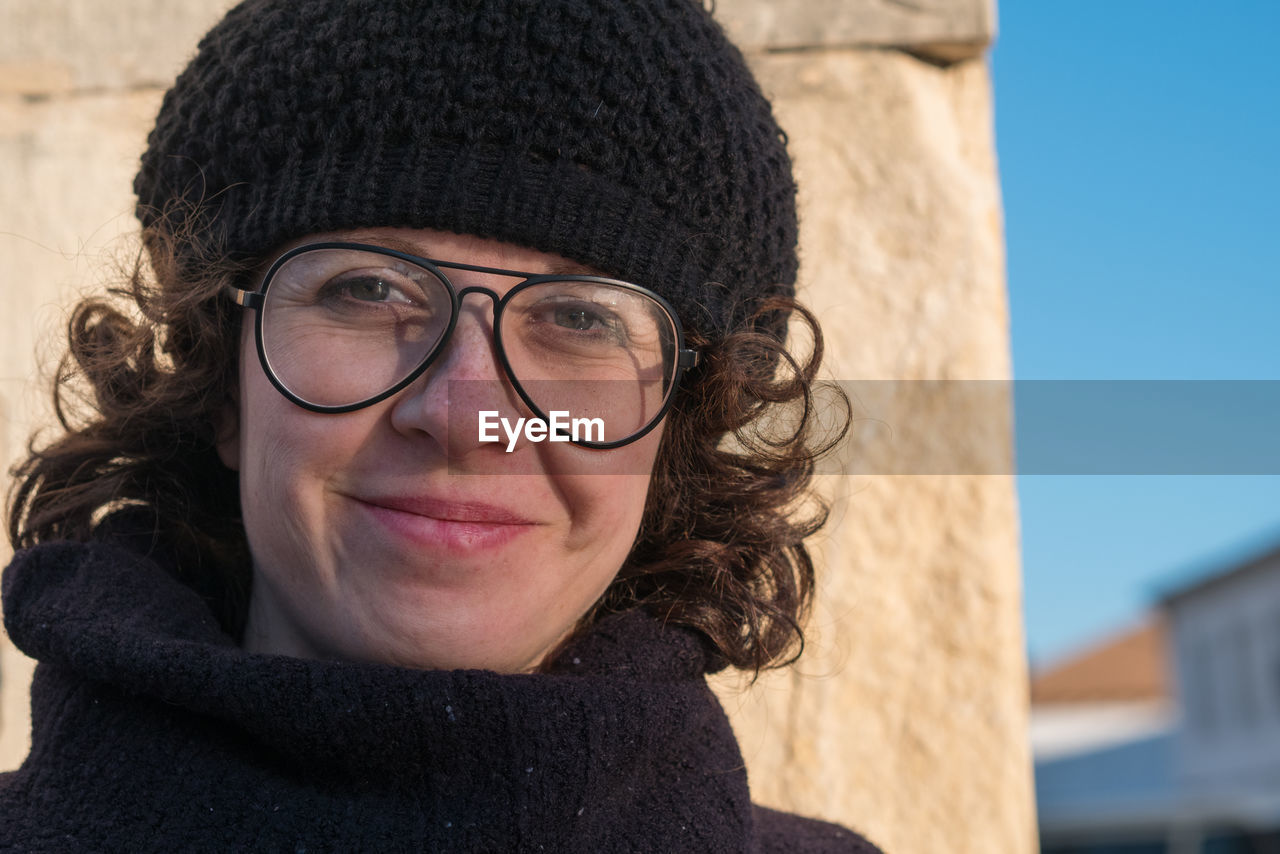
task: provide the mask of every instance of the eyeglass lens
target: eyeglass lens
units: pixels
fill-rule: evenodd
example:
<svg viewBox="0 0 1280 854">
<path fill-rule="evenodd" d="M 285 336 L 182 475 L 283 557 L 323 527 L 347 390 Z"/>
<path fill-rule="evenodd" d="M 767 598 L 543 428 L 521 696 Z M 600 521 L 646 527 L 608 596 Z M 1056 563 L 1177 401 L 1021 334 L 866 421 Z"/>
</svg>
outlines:
<svg viewBox="0 0 1280 854">
<path fill-rule="evenodd" d="M 432 270 L 396 257 L 366 250 L 325 248 L 302 252 L 278 267 L 266 287 L 260 330 L 267 368 L 290 393 L 314 407 L 345 407 L 368 401 L 404 381 L 440 347 L 452 320 L 450 287 Z M 514 381 L 544 418 L 556 411 L 571 419 L 589 419 L 588 439 L 606 442 L 622 441 L 645 429 L 661 411 L 676 374 L 676 331 L 668 312 L 646 294 L 621 286 L 579 280 L 557 280 L 528 285 L 509 295 L 501 311 L 496 336 Z"/>
</svg>

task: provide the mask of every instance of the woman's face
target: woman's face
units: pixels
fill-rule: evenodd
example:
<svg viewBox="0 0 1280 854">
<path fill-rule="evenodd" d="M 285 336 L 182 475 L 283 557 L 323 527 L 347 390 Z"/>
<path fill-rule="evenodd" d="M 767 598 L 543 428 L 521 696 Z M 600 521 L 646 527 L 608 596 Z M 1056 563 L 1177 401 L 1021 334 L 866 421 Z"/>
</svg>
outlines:
<svg viewBox="0 0 1280 854">
<path fill-rule="evenodd" d="M 626 559 L 640 524 L 661 428 L 618 450 L 598 451 L 557 442 L 482 443 L 477 428 L 479 410 L 498 410 L 513 419 L 529 413 L 519 406 L 494 352 L 492 303 L 481 294 L 466 296 L 452 337 L 429 371 L 400 393 L 380 403 L 345 414 L 316 414 L 292 404 L 272 386 L 260 367 L 250 323 L 241 341 L 238 428 L 219 446 L 223 462 L 239 471 L 242 508 L 253 560 L 254 581 L 244 645 L 251 650 L 304 657 L 378 661 L 417 668 L 522 671 L 535 667 L 601 595 Z M 418 229 L 370 229 L 309 237 L 383 244 L 430 258 L 537 273 L 574 266 L 561 257 L 478 238 Z M 455 288 L 479 285 L 504 295 L 519 279 L 449 270 Z"/>
</svg>

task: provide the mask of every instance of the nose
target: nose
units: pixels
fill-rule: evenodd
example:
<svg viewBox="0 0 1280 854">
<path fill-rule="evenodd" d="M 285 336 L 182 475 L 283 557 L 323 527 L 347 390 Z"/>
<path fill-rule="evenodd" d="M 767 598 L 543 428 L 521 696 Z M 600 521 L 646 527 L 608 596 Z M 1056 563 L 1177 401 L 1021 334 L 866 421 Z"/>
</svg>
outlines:
<svg viewBox="0 0 1280 854">
<path fill-rule="evenodd" d="M 394 428 L 405 434 L 429 434 L 448 451 L 451 461 L 480 446 L 478 438 L 480 411 L 496 411 L 509 417 L 520 409 L 519 400 L 502 366 L 495 341 L 494 320 L 499 296 L 488 288 L 470 287 L 460 291 L 458 319 L 451 333 L 425 373 L 393 399 L 391 418 Z M 472 295 L 488 297 L 488 305 L 481 299 L 465 299 Z"/>
</svg>

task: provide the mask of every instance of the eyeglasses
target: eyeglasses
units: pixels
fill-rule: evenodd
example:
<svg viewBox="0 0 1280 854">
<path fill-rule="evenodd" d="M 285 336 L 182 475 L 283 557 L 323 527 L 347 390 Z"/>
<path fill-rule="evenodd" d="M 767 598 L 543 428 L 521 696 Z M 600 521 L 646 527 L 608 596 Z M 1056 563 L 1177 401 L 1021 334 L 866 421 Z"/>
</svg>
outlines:
<svg viewBox="0 0 1280 854">
<path fill-rule="evenodd" d="M 698 353 L 685 348 L 683 331 L 671 306 L 658 294 L 635 284 L 589 275 L 543 275 L 428 259 L 375 245 L 324 241 L 291 249 L 273 263 L 256 292 L 229 286 L 228 293 L 238 305 L 256 311 L 255 334 L 258 354 L 266 376 L 289 401 L 314 412 L 341 413 L 368 407 L 397 393 L 423 374 L 445 347 L 456 325 L 463 296 L 481 293 L 493 300 L 495 351 L 512 386 L 534 415 L 553 426 L 575 424 L 571 442 L 586 447 L 605 449 L 632 443 L 653 429 L 667 411 L 683 371 L 698 364 Z M 456 289 L 442 270 L 470 271 L 522 280 L 503 296 L 479 285 Z M 578 419 L 584 419 L 584 437 L 577 434 Z"/>
</svg>

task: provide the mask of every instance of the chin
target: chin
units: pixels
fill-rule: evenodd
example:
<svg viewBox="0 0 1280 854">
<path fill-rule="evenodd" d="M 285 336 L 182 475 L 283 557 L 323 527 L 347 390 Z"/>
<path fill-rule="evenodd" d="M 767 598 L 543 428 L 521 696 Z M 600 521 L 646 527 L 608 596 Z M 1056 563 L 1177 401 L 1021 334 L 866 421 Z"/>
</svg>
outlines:
<svg viewBox="0 0 1280 854">
<path fill-rule="evenodd" d="M 420 602 L 414 607 L 415 597 L 405 597 L 383 609 L 376 634 L 364 635 L 358 648 L 342 650 L 337 656 L 416 669 L 437 670 L 490 670 L 503 673 L 527 672 L 536 669 L 547 655 L 568 633 L 570 626 L 561 631 L 545 632 L 543 625 L 531 626 L 517 615 L 495 612 L 481 601 L 467 607 L 456 601 L 445 603 L 427 593 L 434 601 Z M 396 612 L 398 618 L 387 620 L 385 614 Z M 545 619 L 545 608 L 536 615 Z M 523 643 L 512 645 L 513 639 L 521 639 Z M 537 639 L 548 634 L 545 644 Z"/>
</svg>

